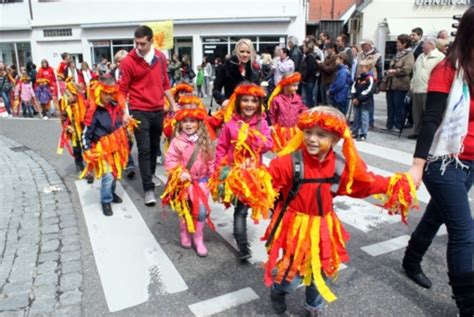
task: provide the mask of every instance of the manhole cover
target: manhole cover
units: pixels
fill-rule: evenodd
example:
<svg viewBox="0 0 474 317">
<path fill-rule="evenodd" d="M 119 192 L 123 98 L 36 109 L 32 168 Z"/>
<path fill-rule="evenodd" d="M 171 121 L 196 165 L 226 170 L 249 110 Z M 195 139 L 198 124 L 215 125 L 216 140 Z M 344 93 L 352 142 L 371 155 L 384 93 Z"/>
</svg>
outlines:
<svg viewBox="0 0 474 317">
<path fill-rule="evenodd" d="M 17 147 L 11 147 L 10 150 L 14 152 L 21 152 L 25 151 L 30 150 L 30 148 L 26 146 L 19 146 Z"/>
</svg>

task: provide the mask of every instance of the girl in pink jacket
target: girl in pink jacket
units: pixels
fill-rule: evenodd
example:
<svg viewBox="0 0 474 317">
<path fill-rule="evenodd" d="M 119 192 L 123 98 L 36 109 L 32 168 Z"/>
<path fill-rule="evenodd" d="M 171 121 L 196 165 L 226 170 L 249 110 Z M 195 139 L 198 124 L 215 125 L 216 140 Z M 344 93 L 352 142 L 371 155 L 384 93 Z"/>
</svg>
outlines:
<svg viewBox="0 0 474 317">
<path fill-rule="evenodd" d="M 33 117 L 35 113 L 34 105 L 35 101 L 35 95 L 30 78 L 27 76 L 22 76 L 15 89 L 15 101 L 18 107 L 21 101 L 23 116 L 26 117 Z"/>
<path fill-rule="evenodd" d="M 265 94 L 262 88 L 254 84 L 243 84 L 235 88 L 225 112 L 232 112 L 231 119 L 225 124 L 220 132 L 216 149 L 216 171 L 211 181 L 211 185 L 214 198 L 222 187 L 227 188 L 228 184 L 218 183 L 225 177 L 229 178 L 237 168 L 237 176 L 228 183 L 233 184 L 243 180 L 238 179 L 240 174 L 244 177 L 250 177 L 251 181 L 256 180 L 250 171 L 261 166 L 263 154 L 272 148 L 272 141 L 269 128 L 262 109 Z M 234 234 L 239 250 L 239 259 L 243 262 L 251 257 L 247 238 L 246 219 L 248 214 L 249 204 L 242 201 L 244 194 L 236 192 L 241 186 L 231 189 L 233 196 L 237 198 L 230 202 L 225 198 L 220 200 L 226 204 L 233 203 L 235 207 L 234 214 Z M 256 201 L 261 200 L 256 191 L 251 191 Z M 228 192 L 224 196 L 229 197 Z M 255 209 L 254 204 L 251 209 Z"/>
<path fill-rule="evenodd" d="M 211 137 L 208 128 L 206 111 L 196 105 L 182 105 L 182 109 L 178 110 L 175 114 L 177 125 L 177 136 L 173 138 L 165 157 L 165 168 L 168 173 L 168 181 L 162 197 L 163 205 L 169 205 L 178 213 L 180 225 L 180 240 L 182 248 L 191 248 L 191 239 L 190 234 L 194 232 L 193 239 L 197 254 L 202 257 L 206 257 L 208 252 L 203 240 L 203 230 L 206 219 L 211 229 L 215 229 L 210 219 L 208 180 L 214 164 L 214 154 Z"/>
</svg>

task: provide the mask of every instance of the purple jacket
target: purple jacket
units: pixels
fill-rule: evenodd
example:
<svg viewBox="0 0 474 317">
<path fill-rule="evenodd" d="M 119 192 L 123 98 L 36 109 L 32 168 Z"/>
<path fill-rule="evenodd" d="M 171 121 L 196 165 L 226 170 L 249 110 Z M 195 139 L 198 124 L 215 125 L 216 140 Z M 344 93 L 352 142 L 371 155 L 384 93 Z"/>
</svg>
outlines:
<svg viewBox="0 0 474 317">
<path fill-rule="evenodd" d="M 303 102 L 301 98 L 298 94 L 290 95 L 286 95 L 282 93 L 273 99 L 270 109 L 269 114 L 272 125 L 278 124 L 282 127 L 295 127 L 297 123 L 298 115 L 302 112 L 307 109 Z"/>
<path fill-rule="evenodd" d="M 247 140 L 247 142 L 250 142 L 249 145 L 254 151 L 258 151 L 260 154 L 260 162 L 261 160 L 261 155 L 272 149 L 273 143 L 269 127 L 265 118 L 265 114 L 258 116 L 254 116 L 247 121 L 235 113 L 231 120 L 225 124 L 220 132 L 216 149 L 216 157 L 215 164 L 217 167 L 226 156 L 229 164 L 233 164 L 234 160 L 233 154 L 235 147 L 233 141 L 237 140 L 239 130 L 241 123 L 246 122 L 253 128 L 259 130 L 266 138 L 265 142 L 259 139 Z"/>
<path fill-rule="evenodd" d="M 48 104 L 51 100 L 52 99 L 51 90 L 49 86 L 47 85 L 39 85 L 36 89 L 35 93 L 36 93 L 37 100 L 38 100 L 40 104 Z"/>
</svg>

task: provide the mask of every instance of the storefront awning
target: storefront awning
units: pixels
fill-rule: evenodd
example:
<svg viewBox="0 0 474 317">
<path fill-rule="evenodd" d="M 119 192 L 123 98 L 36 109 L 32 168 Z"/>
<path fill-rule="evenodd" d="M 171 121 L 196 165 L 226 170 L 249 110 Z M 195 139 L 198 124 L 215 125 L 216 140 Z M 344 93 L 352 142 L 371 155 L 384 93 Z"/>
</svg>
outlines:
<svg viewBox="0 0 474 317">
<path fill-rule="evenodd" d="M 345 24 L 347 23 L 347 22 L 351 17 L 355 11 L 356 9 L 356 4 L 353 4 L 340 18 L 339 20 L 342 20 L 344 25 Z"/>
<path fill-rule="evenodd" d="M 424 35 L 436 35 L 439 31 L 444 29 L 448 31 L 452 29 L 452 24 L 455 21 L 450 17 L 418 17 L 416 18 L 387 18 L 388 27 L 390 35 L 394 37 L 403 34 L 410 34 L 412 29 L 416 27 L 422 28 Z"/>
</svg>

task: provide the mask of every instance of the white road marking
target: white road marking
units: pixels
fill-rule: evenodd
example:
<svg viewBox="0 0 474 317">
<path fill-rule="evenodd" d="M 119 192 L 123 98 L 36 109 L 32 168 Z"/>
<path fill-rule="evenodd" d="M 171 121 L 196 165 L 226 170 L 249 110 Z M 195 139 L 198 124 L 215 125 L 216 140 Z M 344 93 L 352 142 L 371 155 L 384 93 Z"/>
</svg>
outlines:
<svg viewBox="0 0 474 317">
<path fill-rule="evenodd" d="M 445 225 L 443 224 L 439 229 L 436 235 L 437 236 L 442 236 L 447 235 L 447 229 Z"/>
<path fill-rule="evenodd" d="M 388 160 L 400 163 L 406 165 L 411 166 L 413 159 L 413 154 L 408 153 L 386 147 L 381 146 L 367 142 L 356 142 L 356 147 L 359 152 L 365 153 L 382 158 Z"/>
<path fill-rule="evenodd" d="M 194 315 L 198 317 L 205 316 L 209 316 L 223 311 L 249 302 L 260 298 L 251 288 L 248 287 L 237 291 L 213 298 L 193 304 L 188 306 Z"/>
<path fill-rule="evenodd" d="M 397 250 L 406 247 L 410 238 L 410 235 L 402 235 L 402 236 L 392 239 L 384 241 L 360 248 L 367 253 L 372 256 L 377 256 Z"/>
<path fill-rule="evenodd" d="M 88 230 L 91 243 L 97 267 L 108 306 L 111 312 L 117 311 L 146 302 L 149 298 L 157 293 L 177 293 L 188 289 L 186 283 L 162 249 L 151 232 L 130 198 L 118 181 L 116 192 L 124 201 L 120 204 L 113 204 L 114 215 L 108 218 L 102 214 L 100 200 L 100 181 L 96 181 L 91 185 L 81 179 L 76 184 Z"/>
<path fill-rule="evenodd" d="M 347 196 L 339 196 L 334 199 L 334 208 L 340 220 L 349 225 L 366 233 L 372 230 L 376 229 L 385 224 L 391 224 L 400 222 L 400 216 L 394 215 L 389 215 L 387 210 L 361 199 L 352 198 Z"/>
</svg>

